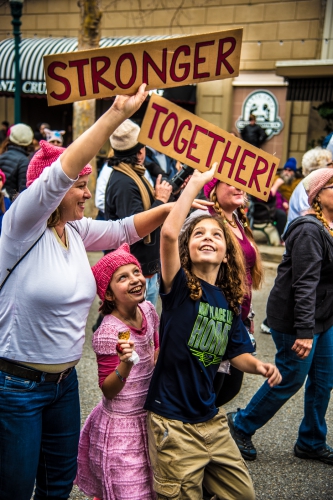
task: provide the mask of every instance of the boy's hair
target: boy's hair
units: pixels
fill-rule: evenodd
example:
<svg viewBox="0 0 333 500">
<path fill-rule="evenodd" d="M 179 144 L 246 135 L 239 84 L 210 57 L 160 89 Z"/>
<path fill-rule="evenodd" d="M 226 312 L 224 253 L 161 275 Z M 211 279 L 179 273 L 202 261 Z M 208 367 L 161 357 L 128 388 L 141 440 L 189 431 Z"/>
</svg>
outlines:
<svg viewBox="0 0 333 500">
<path fill-rule="evenodd" d="M 226 250 L 227 262 L 220 265 L 215 285 L 223 291 L 230 308 L 237 316 L 240 312 L 240 306 L 247 290 L 246 281 L 246 272 L 243 253 L 233 234 L 226 225 L 221 217 L 214 217 L 213 220 L 218 223 L 223 232 L 226 242 Z M 212 220 L 212 217 L 208 215 L 204 215 L 193 219 L 179 237 L 179 246 L 181 267 L 183 268 L 187 278 L 187 285 L 190 291 L 190 297 L 194 300 L 199 300 L 202 295 L 202 290 L 200 282 L 196 275 L 192 273 L 191 268 L 192 265 L 189 252 L 189 241 L 195 227 L 201 221 L 207 219 Z"/>
</svg>

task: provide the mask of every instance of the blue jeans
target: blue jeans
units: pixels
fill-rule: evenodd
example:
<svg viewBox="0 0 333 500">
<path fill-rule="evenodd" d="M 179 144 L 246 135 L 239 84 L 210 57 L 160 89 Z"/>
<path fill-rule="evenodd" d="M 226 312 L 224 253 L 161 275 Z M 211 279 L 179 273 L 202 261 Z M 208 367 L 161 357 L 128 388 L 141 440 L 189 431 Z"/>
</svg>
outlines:
<svg viewBox="0 0 333 500">
<path fill-rule="evenodd" d="M 80 413 L 77 376 L 75 368 L 69 376 L 58 384 L 54 382 L 34 382 L 0 372 L 0 500 L 30 500 L 36 479 L 35 500 L 50 498 L 53 500 L 68 499 L 76 473 L 78 443 L 80 430 Z"/>
<path fill-rule="evenodd" d="M 297 443 L 301 448 L 314 450 L 323 448 L 326 443 L 327 428 L 325 418 L 333 383 L 333 326 L 326 331 L 314 336 L 313 346 L 308 357 L 302 360 L 290 349 L 296 340 L 294 336 L 271 330 L 277 350 L 275 362 L 282 376 L 282 382 L 277 386 L 271 389 L 266 381 L 253 397 L 245 409 L 238 411 L 234 421 L 236 429 L 250 436 L 269 421 L 282 406 L 302 387 L 306 378 L 304 402 L 304 416 L 299 429 Z"/>
<path fill-rule="evenodd" d="M 159 292 L 158 273 L 156 273 L 150 278 L 146 278 L 146 295 L 145 299 L 149 301 L 156 307 Z"/>
</svg>

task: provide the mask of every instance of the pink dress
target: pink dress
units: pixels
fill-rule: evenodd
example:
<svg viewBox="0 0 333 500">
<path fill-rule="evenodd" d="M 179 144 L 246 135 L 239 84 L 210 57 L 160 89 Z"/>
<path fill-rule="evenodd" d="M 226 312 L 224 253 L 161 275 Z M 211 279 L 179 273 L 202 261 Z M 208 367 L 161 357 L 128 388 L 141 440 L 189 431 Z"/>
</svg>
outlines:
<svg viewBox="0 0 333 500">
<path fill-rule="evenodd" d="M 78 457 L 78 470 L 75 482 L 84 493 L 89 496 L 95 496 L 104 500 L 156 500 L 156 495 L 153 489 L 152 472 L 149 459 L 146 420 L 146 412 L 143 408 L 154 367 L 154 333 L 158 328 L 158 316 L 152 304 L 145 301 L 139 306 L 147 321 L 147 330 L 145 335 L 135 335 L 131 330 L 131 338 L 135 343 L 135 349 L 140 357 L 139 363 L 133 367 L 123 389 L 114 399 L 110 400 L 103 396 L 102 400 L 93 410 L 86 421 L 81 432 Z M 125 324 L 113 316 L 108 314 L 93 336 L 93 348 L 96 353 L 103 355 L 107 354 L 116 355 L 116 345 L 118 341 L 118 332 Z"/>
</svg>

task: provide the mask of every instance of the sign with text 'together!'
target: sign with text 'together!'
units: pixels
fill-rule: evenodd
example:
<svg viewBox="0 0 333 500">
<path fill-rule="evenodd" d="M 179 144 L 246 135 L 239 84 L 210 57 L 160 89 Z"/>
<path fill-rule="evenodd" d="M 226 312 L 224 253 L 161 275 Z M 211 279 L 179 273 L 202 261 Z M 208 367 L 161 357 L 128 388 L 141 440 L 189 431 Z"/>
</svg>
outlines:
<svg viewBox="0 0 333 500">
<path fill-rule="evenodd" d="M 214 162 L 218 162 L 218 168 L 215 177 L 221 180 L 263 200 L 267 201 L 277 168 L 279 164 L 279 159 L 261 149 L 255 147 L 231 134 L 185 110 L 165 99 L 154 94 L 150 100 L 141 128 L 138 141 L 143 144 L 150 146 L 160 152 L 201 171 L 206 171 Z"/>
<path fill-rule="evenodd" d="M 242 28 L 232 30 L 180 37 L 142 43 L 44 56 L 44 66 L 47 90 L 48 105 L 54 105 L 68 103 L 82 100 L 102 98 L 122 94 L 134 94 L 142 83 L 147 83 L 147 90 L 173 87 L 213 80 L 235 77 L 239 74 L 239 68 L 242 37 Z"/>
</svg>

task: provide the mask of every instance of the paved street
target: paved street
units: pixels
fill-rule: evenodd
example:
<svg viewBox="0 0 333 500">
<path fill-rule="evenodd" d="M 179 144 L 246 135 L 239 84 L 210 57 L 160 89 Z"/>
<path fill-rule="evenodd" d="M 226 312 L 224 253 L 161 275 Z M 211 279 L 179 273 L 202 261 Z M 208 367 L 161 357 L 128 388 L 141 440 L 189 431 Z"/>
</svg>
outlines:
<svg viewBox="0 0 333 500">
<path fill-rule="evenodd" d="M 333 472 L 330 466 L 315 462 L 297 459 L 293 454 L 293 446 L 297 436 L 297 432 L 303 410 L 303 393 L 301 389 L 268 424 L 255 435 L 254 440 L 258 453 L 258 459 L 251 463 L 247 462 L 253 479 L 258 500 L 295 500 L 333 500 Z M 90 412 L 100 399 L 101 394 L 97 384 L 97 369 L 94 354 L 91 347 L 91 327 L 97 316 L 98 301 L 96 299 L 87 324 L 87 338 L 84 351 L 84 355 L 78 367 L 82 410 L 82 424 Z M 258 348 L 258 356 L 264 360 L 273 362 L 275 350 L 271 336 L 260 333 L 260 324 L 264 318 L 267 296 L 272 286 L 276 272 L 276 264 L 266 266 L 266 274 L 265 285 L 261 291 L 254 293 L 254 307 L 256 314 L 256 337 Z M 227 411 L 233 410 L 239 407 L 243 407 L 261 384 L 263 380 L 260 376 L 246 375 L 240 395 L 226 406 Z M 331 404 L 327 414 L 328 430 L 328 443 L 333 445 L 333 410 Z M 82 500 L 87 498 L 74 487 L 71 498 L 77 500 Z M 101 254 L 90 254 L 91 263 L 95 262 Z"/>
</svg>

